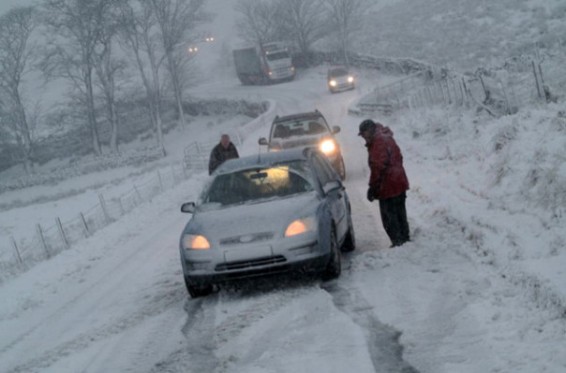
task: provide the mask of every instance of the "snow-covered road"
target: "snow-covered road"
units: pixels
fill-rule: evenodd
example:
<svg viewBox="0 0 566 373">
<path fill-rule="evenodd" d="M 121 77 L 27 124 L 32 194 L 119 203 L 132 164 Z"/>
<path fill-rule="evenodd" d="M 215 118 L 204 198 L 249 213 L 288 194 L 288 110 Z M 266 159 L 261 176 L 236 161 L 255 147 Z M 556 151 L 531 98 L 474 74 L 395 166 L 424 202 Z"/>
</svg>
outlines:
<svg viewBox="0 0 566 373">
<path fill-rule="evenodd" d="M 394 117 L 385 120 L 392 127 L 405 154 L 405 161 L 412 186 L 408 200 L 408 210 L 414 241 L 393 250 L 382 229 L 377 206 L 364 200 L 367 181 L 366 151 L 356 131 L 360 118 L 347 116 L 347 105 L 378 81 L 367 81 L 358 90 L 331 96 L 325 89 L 321 69 L 306 73 L 294 82 L 268 87 L 242 87 L 235 82 L 200 89 L 200 94 L 218 97 L 258 97 L 275 101 L 278 114 L 320 109 L 332 125 L 341 125 L 340 139 L 344 152 L 348 175 L 346 185 L 351 198 L 358 246 L 356 251 L 343 257 L 343 277 L 325 284 L 318 279 L 291 279 L 283 277 L 238 289 L 224 289 L 204 299 L 190 300 L 183 285 L 178 253 L 178 237 L 188 216 L 178 212 L 180 203 L 195 199 L 207 175 L 199 174 L 66 251 L 0 287 L 0 371 L 5 372 L 333 372 L 504 372 L 564 371 L 564 322 L 524 293 L 524 288 L 503 279 L 498 269 L 477 254 L 478 244 L 461 225 L 462 213 L 482 203 L 483 197 L 466 191 L 443 161 L 436 161 L 427 144 L 411 138 L 411 130 L 398 125 Z M 258 152 L 257 138 L 266 135 L 268 124 L 248 134 L 240 150 L 242 156 Z M 476 236 L 490 232 L 491 226 L 478 226 Z"/>
</svg>

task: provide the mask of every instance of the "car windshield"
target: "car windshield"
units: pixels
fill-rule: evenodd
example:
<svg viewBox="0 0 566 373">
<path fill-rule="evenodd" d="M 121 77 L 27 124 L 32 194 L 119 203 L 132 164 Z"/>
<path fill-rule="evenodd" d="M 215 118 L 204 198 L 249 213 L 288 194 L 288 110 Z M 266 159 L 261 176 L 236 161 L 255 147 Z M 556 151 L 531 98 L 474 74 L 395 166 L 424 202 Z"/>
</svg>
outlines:
<svg viewBox="0 0 566 373">
<path fill-rule="evenodd" d="M 295 136 L 314 135 L 328 133 L 329 131 L 326 124 L 321 122 L 321 120 L 315 118 L 313 119 L 297 120 L 286 122 L 277 123 L 274 127 L 272 133 L 272 138 L 277 139 L 283 139 Z"/>
<path fill-rule="evenodd" d="M 283 197 L 312 191 L 314 188 L 310 177 L 311 173 L 306 161 L 295 161 L 280 164 L 265 168 L 259 168 L 247 169 L 225 174 L 221 174 L 216 177 L 202 196 L 202 203 L 215 203 L 223 205 L 239 204 L 259 200 L 268 199 L 276 197 Z"/>
<path fill-rule="evenodd" d="M 267 53 L 266 56 L 269 61 L 273 61 L 283 59 L 290 58 L 288 52 L 284 51 L 279 51 L 281 52 L 275 52 Z"/>
<path fill-rule="evenodd" d="M 337 77 L 344 76 L 348 75 L 348 71 L 346 69 L 338 68 L 339 69 L 334 69 L 330 71 L 329 75 L 332 77 Z"/>
</svg>

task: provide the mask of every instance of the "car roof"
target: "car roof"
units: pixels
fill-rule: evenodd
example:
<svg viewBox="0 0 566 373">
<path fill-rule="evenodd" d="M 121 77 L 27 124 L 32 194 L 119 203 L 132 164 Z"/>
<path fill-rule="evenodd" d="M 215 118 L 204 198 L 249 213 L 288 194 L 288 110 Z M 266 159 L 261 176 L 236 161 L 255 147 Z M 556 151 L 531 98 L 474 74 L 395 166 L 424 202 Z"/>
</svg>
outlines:
<svg viewBox="0 0 566 373">
<path fill-rule="evenodd" d="M 277 163 L 281 163 L 299 160 L 307 160 L 309 149 L 307 148 L 291 148 L 291 149 L 274 152 L 259 153 L 257 154 L 239 158 L 231 159 L 221 164 L 217 170 L 217 173 L 230 173 L 242 169 L 257 167 L 265 168 Z"/>
<path fill-rule="evenodd" d="M 324 116 L 317 110 L 316 110 L 312 112 L 306 112 L 300 113 L 284 116 L 276 116 L 273 122 L 274 123 L 286 122 L 289 121 L 301 119 L 314 119 L 319 118 Z"/>
</svg>

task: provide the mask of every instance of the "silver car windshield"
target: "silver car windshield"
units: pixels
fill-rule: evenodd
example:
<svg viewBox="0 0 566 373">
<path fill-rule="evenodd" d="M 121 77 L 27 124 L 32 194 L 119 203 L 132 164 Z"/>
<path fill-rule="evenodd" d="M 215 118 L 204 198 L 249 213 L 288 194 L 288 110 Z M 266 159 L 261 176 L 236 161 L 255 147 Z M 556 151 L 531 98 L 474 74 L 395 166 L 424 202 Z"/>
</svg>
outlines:
<svg viewBox="0 0 566 373">
<path fill-rule="evenodd" d="M 274 128 L 272 134 L 272 139 L 285 139 L 291 137 L 300 136 L 317 135 L 327 133 L 329 132 L 327 126 L 316 119 L 309 119 L 307 120 L 297 120 L 286 122 L 277 123 Z"/>
<path fill-rule="evenodd" d="M 221 174 L 216 177 L 205 192 L 202 199 L 202 203 L 209 204 L 214 204 L 229 205 L 274 198 L 283 197 L 309 192 L 314 189 L 310 176 L 310 171 L 306 162 L 302 161 L 298 161 L 276 165 L 266 168 L 258 168 L 241 170 L 231 173 Z"/>
</svg>

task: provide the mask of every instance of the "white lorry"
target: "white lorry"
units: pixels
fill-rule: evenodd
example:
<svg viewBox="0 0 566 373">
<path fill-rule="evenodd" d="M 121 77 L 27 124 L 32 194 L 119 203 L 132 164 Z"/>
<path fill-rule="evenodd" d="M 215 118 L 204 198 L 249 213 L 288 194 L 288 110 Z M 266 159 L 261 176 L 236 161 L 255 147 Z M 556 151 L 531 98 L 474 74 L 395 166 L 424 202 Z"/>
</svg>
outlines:
<svg viewBox="0 0 566 373">
<path fill-rule="evenodd" d="M 292 63 L 291 55 L 283 43 L 279 42 L 271 42 L 251 47 L 233 50 L 233 56 L 237 74 L 242 84 L 249 85 L 267 84 L 293 80 L 295 76 L 295 69 Z"/>
</svg>

